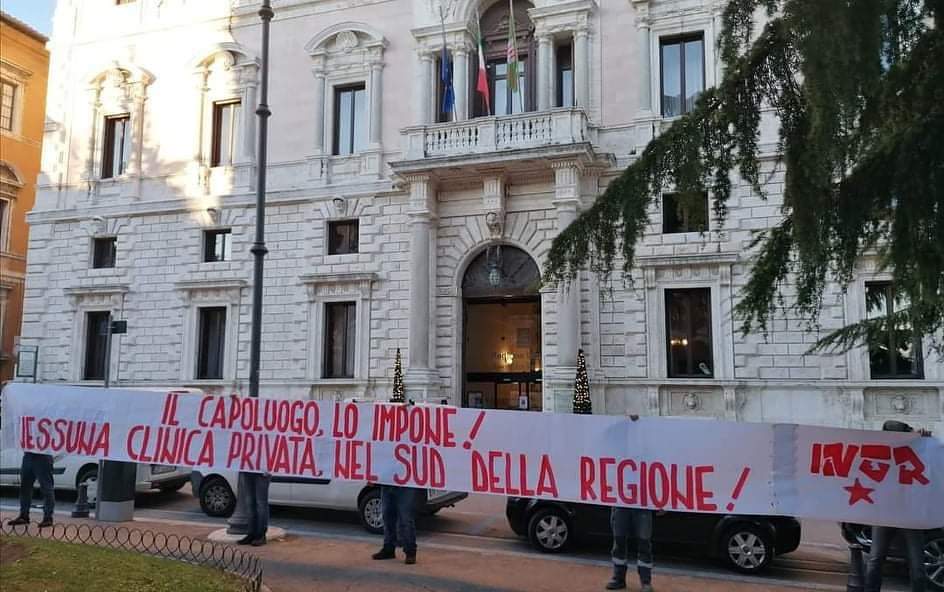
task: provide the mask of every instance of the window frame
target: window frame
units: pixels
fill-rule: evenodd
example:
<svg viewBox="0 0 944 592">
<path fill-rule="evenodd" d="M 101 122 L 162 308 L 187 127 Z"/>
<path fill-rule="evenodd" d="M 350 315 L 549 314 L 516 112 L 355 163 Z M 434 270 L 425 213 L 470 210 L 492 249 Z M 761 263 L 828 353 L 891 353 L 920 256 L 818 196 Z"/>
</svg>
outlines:
<svg viewBox="0 0 944 592">
<path fill-rule="evenodd" d="M 358 305 L 357 300 L 344 300 L 342 301 L 328 301 L 323 303 L 324 316 L 322 347 L 322 379 L 355 379 L 357 372 L 357 327 Z M 343 307 L 344 314 L 342 356 L 344 368 L 338 373 L 334 367 L 332 359 L 332 337 L 333 319 L 331 311 Z M 349 373 L 347 366 L 350 361 L 350 368 Z"/>
<path fill-rule="evenodd" d="M 702 88 L 699 94 L 703 93 L 708 88 L 707 73 L 707 66 L 706 37 L 705 30 L 681 34 L 661 36 L 657 39 L 659 78 L 659 104 L 661 117 L 669 119 L 683 116 L 689 112 L 685 106 L 686 90 L 685 81 L 686 77 L 685 62 L 685 43 L 692 41 L 701 41 Z M 664 102 L 665 76 L 665 66 L 663 52 L 665 46 L 679 44 L 680 49 L 679 60 L 679 77 L 681 104 L 680 102 L 681 113 L 667 116 Z"/>
<path fill-rule="evenodd" d="M 229 167 L 235 165 L 238 148 L 242 102 L 242 98 L 233 98 L 212 102 L 212 114 L 210 148 L 210 167 Z M 223 131 L 222 126 L 222 117 L 223 111 L 228 108 L 232 109 L 229 120 L 230 124 L 227 137 L 229 146 L 229 158 L 225 163 L 222 158 Z"/>
<path fill-rule="evenodd" d="M 94 331 L 94 326 L 92 320 L 93 315 L 104 315 L 104 323 L 111 323 L 111 310 L 86 310 L 84 313 L 85 338 L 84 339 L 81 376 L 83 381 L 103 381 L 110 361 L 108 358 L 108 336 L 99 335 L 97 331 Z M 93 362 L 96 366 L 101 364 L 101 371 L 100 375 L 90 375 L 89 371 L 91 364 L 90 354 L 93 339 L 97 342 L 100 338 L 101 340 L 96 351 L 96 357 L 101 358 Z"/>
<path fill-rule="evenodd" d="M 97 236 L 92 238 L 91 253 L 91 269 L 112 269 L 117 267 L 117 236 Z M 107 241 L 111 246 L 110 261 L 111 265 L 103 264 L 108 262 L 107 258 L 103 263 L 99 258 L 99 245 L 103 244 Z"/>
<path fill-rule="evenodd" d="M 332 86 L 333 94 L 332 145 L 332 155 L 342 157 L 355 156 L 367 149 L 367 137 L 369 133 L 369 98 L 367 94 L 367 84 L 363 82 L 354 82 L 352 83 L 340 84 Z M 350 144 L 350 151 L 341 153 L 341 120 L 342 114 L 341 109 L 342 95 L 346 93 L 352 93 L 349 127 L 350 133 L 348 140 Z M 362 93 L 365 108 L 363 127 L 365 136 L 361 147 L 356 146 L 357 136 L 357 110 L 356 105 L 358 92 Z"/>
<path fill-rule="evenodd" d="M 869 380 L 923 380 L 925 376 L 923 349 L 923 338 L 912 329 L 912 347 L 913 351 L 912 372 L 906 374 L 898 371 L 897 364 L 897 343 L 894 331 L 886 331 L 885 335 L 888 345 L 888 362 L 889 372 L 885 374 L 876 374 L 872 364 L 872 348 L 869 344 L 865 346 L 869 376 Z M 889 316 L 895 312 L 895 297 L 896 293 L 894 283 L 889 280 L 875 280 L 864 282 L 865 313 L 867 319 L 869 314 L 868 303 L 869 294 L 871 289 L 882 289 L 884 293 L 885 305 L 884 316 Z"/>
<path fill-rule="evenodd" d="M 4 196 L 0 196 L 0 253 L 4 253 L 9 252 L 11 239 L 10 235 L 12 232 L 12 211 L 14 201 Z"/>
<path fill-rule="evenodd" d="M 576 95 L 573 47 L 572 42 L 558 44 L 554 49 L 555 87 L 555 101 L 554 106 L 560 108 L 568 108 L 576 106 Z M 564 72 L 570 72 L 570 104 L 565 104 L 564 97 Z M 561 57 L 565 49 L 567 50 L 568 66 L 567 68 L 562 67 L 562 62 Z"/>
<path fill-rule="evenodd" d="M 0 77 L 0 131 L 10 134 L 17 134 L 17 128 L 18 102 L 22 93 L 22 85 L 15 81 L 5 77 Z M 9 127 L 2 126 L 3 92 L 4 87 L 10 87 L 11 93 L 9 108 Z"/>
<path fill-rule="evenodd" d="M 130 160 L 131 128 L 130 130 L 131 119 L 130 112 L 120 114 L 104 116 L 100 179 L 112 179 L 123 176 L 127 170 Z M 115 167 L 116 129 L 118 122 L 122 122 L 122 129 L 119 166 L 116 172 Z"/>
<path fill-rule="evenodd" d="M 666 361 L 666 378 L 692 379 L 715 379 L 719 373 L 716 367 L 714 341 L 712 289 L 708 287 L 675 287 L 663 289 L 664 331 L 664 342 Z M 670 297 L 676 293 L 686 293 L 701 292 L 707 293 L 707 300 L 705 324 L 707 330 L 706 341 L 708 348 L 710 374 L 697 373 L 692 348 L 688 347 L 686 368 L 689 372 L 675 372 L 673 367 L 672 344 L 672 331 Z M 693 317 L 690 307 L 687 316 L 688 321 L 687 334 L 690 342 L 693 335 Z"/>
<path fill-rule="evenodd" d="M 203 231 L 202 252 L 202 263 L 214 263 L 227 262 L 232 260 L 232 228 L 211 228 Z M 216 258 L 216 242 L 220 236 L 226 236 L 222 250 L 223 253 L 222 258 Z M 211 253 L 211 238 L 212 240 L 213 248 Z"/>
<path fill-rule="evenodd" d="M 355 254 L 359 253 L 359 218 L 348 218 L 346 219 L 328 220 L 326 227 L 326 253 L 330 256 L 338 256 Z M 351 250 L 340 252 L 334 247 L 338 246 L 333 241 L 333 232 L 334 228 L 341 225 L 353 225 L 354 229 L 354 233 L 353 244 Z"/>
<path fill-rule="evenodd" d="M 707 192 L 701 192 L 704 202 L 704 229 L 693 229 L 689 228 L 684 225 L 684 216 L 677 221 L 679 225 L 677 230 L 669 230 L 668 227 L 669 198 L 673 199 L 671 203 L 677 207 L 678 203 L 677 196 L 682 195 L 678 192 L 662 192 L 662 223 L 661 234 L 677 234 L 694 233 L 703 234 L 709 232 L 710 228 L 711 216 L 710 200 Z"/>
<path fill-rule="evenodd" d="M 507 58 L 493 58 L 486 61 L 486 74 L 490 89 L 491 116 L 505 116 L 518 115 L 532 111 L 527 84 L 528 55 L 519 53 L 519 80 L 518 93 L 512 92 L 507 82 Z M 505 104 L 513 106 L 511 111 L 499 114 L 497 110 L 496 91 L 496 83 L 500 80 L 505 81 Z M 521 96 L 521 110 L 516 112 L 514 108 L 514 99 L 516 94 Z M 506 73 L 500 76 L 495 72 L 498 65 L 506 65 Z"/>
<path fill-rule="evenodd" d="M 207 306 L 198 306 L 196 312 L 196 354 L 194 375 L 196 380 L 223 380 L 226 373 L 226 354 L 228 318 L 229 307 L 224 305 L 211 305 Z M 216 355 L 216 363 L 219 371 L 210 376 L 209 368 L 211 360 L 208 339 L 204 332 L 209 328 L 205 326 L 205 316 L 210 311 L 223 314 L 220 332 L 217 341 L 220 348 Z"/>
</svg>

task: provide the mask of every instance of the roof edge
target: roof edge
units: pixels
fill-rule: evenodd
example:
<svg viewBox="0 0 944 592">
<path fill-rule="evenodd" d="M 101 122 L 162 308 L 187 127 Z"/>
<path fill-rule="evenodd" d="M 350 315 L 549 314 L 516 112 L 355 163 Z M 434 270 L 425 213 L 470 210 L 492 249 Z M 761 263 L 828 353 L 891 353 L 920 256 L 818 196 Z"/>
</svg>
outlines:
<svg viewBox="0 0 944 592">
<path fill-rule="evenodd" d="M 2 20 L 4 24 L 25 34 L 44 44 L 50 40 L 47 37 L 26 23 L 16 18 L 4 11 L 0 11 L 0 20 Z"/>
</svg>

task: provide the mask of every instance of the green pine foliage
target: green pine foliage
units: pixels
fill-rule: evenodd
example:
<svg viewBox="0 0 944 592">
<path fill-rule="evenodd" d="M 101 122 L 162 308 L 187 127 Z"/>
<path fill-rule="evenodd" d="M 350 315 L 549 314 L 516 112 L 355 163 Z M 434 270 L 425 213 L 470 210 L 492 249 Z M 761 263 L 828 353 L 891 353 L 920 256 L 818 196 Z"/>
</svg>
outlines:
<svg viewBox="0 0 944 592">
<path fill-rule="evenodd" d="M 590 388 L 586 366 L 586 359 L 583 350 L 579 350 L 577 360 L 577 370 L 574 389 L 573 402 L 573 413 L 578 414 L 592 414 L 592 403 L 590 395 Z"/>
<path fill-rule="evenodd" d="M 756 237 L 750 279 L 740 293 L 736 312 L 742 332 L 766 331 L 776 309 L 791 309 L 815 326 L 828 281 L 847 285 L 863 255 L 874 255 L 910 305 L 890 318 L 872 319 L 830 333 L 813 347 L 848 350 L 890 325 L 909 323 L 942 351 L 940 331 L 944 325 L 944 26 L 944 0 L 729 0 L 725 9 L 718 49 L 725 68 L 721 82 L 701 95 L 695 107 L 649 144 L 637 160 L 607 187 L 602 196 L 554 241 L 546 265 L 545 282 L 567 282 L 585 267 L 608 277 L 619 259 L 627 276 L 634 265 L 635 248 L 648 222 L 648 205 L 668 187 L 682 193 L 710 192 L 716 217 L 723 222 L 732 192 L 731 176 L 737 174 L 766 198 L 759 129 L 763 110 L 772 109 L 780 123 L 776 165 L 785 172 L 781 223 Z M 755 16 L 767 12 L 761 24 Z"/>
<path fill-rule="evenodd" d="M 390 401 L 396 403 L 406 403 L 403 378 L 401 356 L 400 348 L 397 348 L 396 353 L 394 369 L 393 386 L 392 396 Z"/>
</svg>

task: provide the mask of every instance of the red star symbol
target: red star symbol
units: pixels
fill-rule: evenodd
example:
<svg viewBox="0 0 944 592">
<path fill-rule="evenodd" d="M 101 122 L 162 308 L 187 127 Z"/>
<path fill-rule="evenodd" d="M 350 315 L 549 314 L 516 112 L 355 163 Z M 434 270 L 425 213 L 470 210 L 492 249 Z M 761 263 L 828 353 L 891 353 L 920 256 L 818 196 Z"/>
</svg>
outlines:
<svg viewBox="0 0 944 592">
<path fill-rule="evenodd" d="M 844 487 L 842 488 L 850 493 L 849 505 L 851 506 L 857 503 L 858 501 L 863 500 L 873 505 L 875 501 L 871 498 L 871 494 L 875 489 L 864 487 L 856 477 L 854 484 L 851 486 Z"/>
</svg>

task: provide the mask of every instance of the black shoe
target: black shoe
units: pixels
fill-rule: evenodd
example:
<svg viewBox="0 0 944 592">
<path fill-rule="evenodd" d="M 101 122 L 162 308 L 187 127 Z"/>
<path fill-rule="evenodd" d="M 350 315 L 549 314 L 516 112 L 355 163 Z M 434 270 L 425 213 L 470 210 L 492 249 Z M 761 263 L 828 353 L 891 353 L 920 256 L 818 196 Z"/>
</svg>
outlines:
<svg viewBox="0 0 944 592">
<path fill-rule="evenodd" d="M 53 520 L 50 516 L 49 518 L 44 518 L 38 525 L 38 527 L 42 529 L 43 528 L 52 527 L 53 525 Z"/>
<path fill-rule="evenodd" d="M 379 551 L 372 555 L 372 559 L 377 560 L 395 559 L 395 550 L 391 548 L 384 547 Z"/>
<path fill-rule="evenodd" d="M 30 520 L 28 517 L 18 516 L 17 518 L 9 520 L 7 523 L 8 526 L 15 526 L 26 525 L 30 524 Z"/>
<path fill-rule="evenodd" d="M 416 553 L 415 551 L 411 553 L 406 553 L 405 564 L 410 565 L 416 564 Z"/>
<path fill-rule="evenodd" d="M 256 538 L 251 535 L 247 535 L 235 542 L 238 545 L 248 545 L 252 543 L 254 539 Z"/>
<path fill-rule="evenodd" d="M 263 537 L 256 538 L 252 540 L 249 544 L 254 547 L 257 547 L 265 545 L 267 541 L 265 536 L 261 536 Z"/>
</svg>

